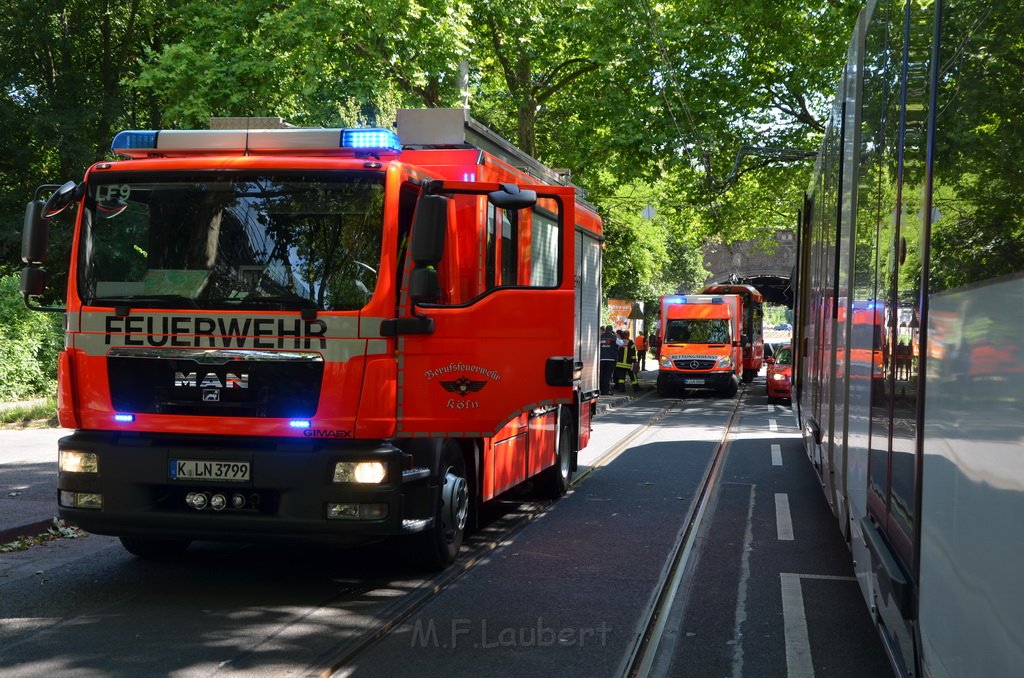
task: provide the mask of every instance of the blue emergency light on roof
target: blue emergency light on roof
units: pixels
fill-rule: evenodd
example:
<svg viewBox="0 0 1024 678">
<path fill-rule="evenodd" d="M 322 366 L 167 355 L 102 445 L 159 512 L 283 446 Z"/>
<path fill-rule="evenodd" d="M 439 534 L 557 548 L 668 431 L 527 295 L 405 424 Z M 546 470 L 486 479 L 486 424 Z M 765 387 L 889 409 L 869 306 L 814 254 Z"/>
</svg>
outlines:
<svg viewBox="0 0 1024 678">
<path fill-rule="evenodd" d="M 113 139 L 111 150 L 116 154 L 131 158 L 144 158 L 152 156 L 181 156 L 199 154 L 248 154 L 271 153 L 332 154 L 349 152 L 384 153 L 396 153 L 401 151 L 401 142 L 393 131 L 380 128 L 347 129 L 333 128 L 286 128 L 282 129 L 220 130 L 135 130 L 119 132 Z"/>
<path fill-rule="evenodd" d="M 112 143 L 111 147 L 115 152 L 119 149 L 155 149 L 158 131 L 122 131 L 117 134 Z"/>
<path fill-rule="evenodd" d="M 369 128 L 365 129 L 344 129 L 342 136 L 342 147 L 366 150 L 386 150 L 401 151 L 401 144 L 397 135 L 391 130 L 379 128 Z"/>
</svg>

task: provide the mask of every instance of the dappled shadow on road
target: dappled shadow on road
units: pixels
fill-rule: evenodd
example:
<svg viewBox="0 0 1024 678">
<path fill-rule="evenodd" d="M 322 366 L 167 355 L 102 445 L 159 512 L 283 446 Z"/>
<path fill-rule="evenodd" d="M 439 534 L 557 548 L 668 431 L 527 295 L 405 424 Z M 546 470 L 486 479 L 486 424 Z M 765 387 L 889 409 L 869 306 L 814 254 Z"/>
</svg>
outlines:
<svg viewBox="0 0 1024 678">
<path fill-rule="evenodd" d="M 276 675 L 301 673 L 325 667 L 352 642 L 391 616 L 410 594 L 432 585 L 429 574 L 406 565 L 401 545 L 391 540 L 357 548 L 288 544 L 241 545 L 197 543 L 179 557 L 163 561 L 148 561 L 131 557 L 114 542 L 99 536 L 64 545 L 69 557 L 57 571 L 0 578 L 0 672 L 5 676 L 63 675 L 79 672 L 109 676 L 170 675 L 209 675 L 221 671 L 243 671 L 248 675 Z M 515 521 L 530 503 L 528 495 L 512 494 L 488 507 L 482 532 L 468 541 L 469 551 L 508 521 Z"/>
<path fill-rule="evenodd" d="M 89 537 L 64 544 L 64 558 L 42 577 L 25 574 L 0 579 L 0 672 L 6 677 L 80 673 L 119 677 L 146 675 L 204 676 L 226 671 L 269 676 L 301 674 L 323 668 L 408 601 L 408 596 L 431 586 L 428 576 L 405 565 L 400 546 L 391 540 L 356 549 L 300 545 L 228 545 L 197 543 L 179 558 L 161 562 L 135 559 L 110 540 Z M 546 562 L 554 555 L 575 560 L 576 567 L 614 566 L 608 553 L 621 551 L 618 572 L 630 565 L 644 544 L 663 543 L 674 530 L 668 516 L 682 518 L 693 492 L 690 485 L 707 463 L 710 447 L 685 452 L 682 440 L 708 440 L 732 401 L 713 398 L 681 401 L 677 407 L 688 412 L 686 432 L 677 432 L 680 420 L 670 415 L 652 426 L 658 438 L 613 461 L 542 520 L 549 527 L 565 524 L 560 536 L 545 547 L 543 535 L 533 537 Z M 466 546 L 470 550 L 538 506 L 525 487 L 501 497 L 484 511 L 485 529 Z M 650 396 L 601 415 L 600 422 L 627 428 L 646 421 L 673 401 Z M 53 502 L 52 463 L 28 469 Z M 522 606 L 521 587 L 498 591 L 492 587 L 486 597 Z M 627 541 L 618 541 L 608 527 L 621 528 Z M 464 591 L 472 586 L 461 579 L 450 590 Z M 596 587 L 594 600 L 609 596 L 607 588 Z M 663 469 L 668 458 L 676 485 Z M 564 582 L 552 581 L 555 590 L 565 594 Z"/>
</svg>

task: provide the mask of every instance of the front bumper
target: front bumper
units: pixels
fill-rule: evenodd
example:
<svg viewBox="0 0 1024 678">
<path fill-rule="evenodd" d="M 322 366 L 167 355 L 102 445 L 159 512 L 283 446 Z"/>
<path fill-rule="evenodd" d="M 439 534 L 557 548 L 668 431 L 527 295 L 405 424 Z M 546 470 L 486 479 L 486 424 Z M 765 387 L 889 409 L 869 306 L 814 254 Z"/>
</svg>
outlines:
<svg viewBox="0 0 1024 678">
<path fill-rule="evenodd" d="M 58 473 L 59 516 L 91 533 L 121 536 L 143 536 L 218 541 L 250 541 L 291 538 L 306 540 L 352 543 L 424 529 L 432 524 L 438 489 L 428 469 L 409 469 L 410 457 L 386 441 L 336 441 L 168 435 L 159 436 L 102 432 L 77 432 L 60 440 L 58 449 L 94 452 L 98 459 L 98 473 Z M 248 462 L 250 470 L 248 481 L 171 479 L 170 462 L 183 459 L 201 461 Z M 384 482 L 372 485 L 333 482 L 335 464 L 340 461 L 379 461 L 387 468 Z M 375 506 L 376 514 L 372 519 L 328 518 L 328 504 Z M 228 506 L 222 510 L 193 508 L 185 499 L 194 492 L 228 497 Z M 102 509 L 75 508 L 67 498 L 80 494 L 101 495 Z M 245 505 L 236 509 L 230 501 L 239 494 Z M 385 505 L 386 515 L 379 517 Z"/>
<path fill-rule="evenodd" d="M 658 388 L 703 389 L 723 391 L 739 384 L 739 379 L 735 373 L 731 371 L 710 372 L 706 371 L 683 371 L 669 370 L 662 368 L 658 375 Z"/>
<path fill-rule="evenodd" d="M 782 381 L 768 380 L 767 385 L 767 396 L 774 398 L 791 398 L 791 383 L 788 381 Z"/>
</svg>

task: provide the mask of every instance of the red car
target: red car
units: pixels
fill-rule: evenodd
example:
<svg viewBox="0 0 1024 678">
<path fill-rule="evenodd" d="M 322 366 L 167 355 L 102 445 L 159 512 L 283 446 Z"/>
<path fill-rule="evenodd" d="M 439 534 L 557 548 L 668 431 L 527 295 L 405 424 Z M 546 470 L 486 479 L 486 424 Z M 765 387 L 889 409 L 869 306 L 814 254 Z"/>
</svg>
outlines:
<svg viewBox="0 0 1024 678">
<path fill-rule="evenodd" d="M 769 403 L 774 403 L 784 399 L 791 400 L 792 362 L 792 346 L 786 345 L 777 350 L 772 358 L 766 359 L 767 366 L 767 394 Z"/>
</svg>

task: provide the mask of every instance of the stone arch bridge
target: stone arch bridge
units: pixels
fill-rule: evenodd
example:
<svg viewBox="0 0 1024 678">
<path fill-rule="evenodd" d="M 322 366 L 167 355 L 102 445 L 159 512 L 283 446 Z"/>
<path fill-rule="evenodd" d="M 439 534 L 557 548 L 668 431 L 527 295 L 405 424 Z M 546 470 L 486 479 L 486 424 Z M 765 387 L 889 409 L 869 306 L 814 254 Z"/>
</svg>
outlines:
<svg viewBox="0 0 1024 678">
<path fill-rule="evenodd" d="M 766 244 L 763 240 L 739 241 L 729 245 L 715 244 L 706 246 L 704 250 L 704 268 L 710 272 L 706 284 L 734 281 L 752 285 L 763 294 L 767 303 L 793 306 L 793 291 L 790 284 L 796 266 L 796 234 L 790 230 L 782 230 L 771 233 L 774 243 Z"/>
</svg>

